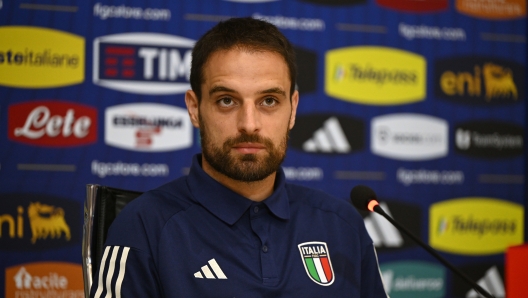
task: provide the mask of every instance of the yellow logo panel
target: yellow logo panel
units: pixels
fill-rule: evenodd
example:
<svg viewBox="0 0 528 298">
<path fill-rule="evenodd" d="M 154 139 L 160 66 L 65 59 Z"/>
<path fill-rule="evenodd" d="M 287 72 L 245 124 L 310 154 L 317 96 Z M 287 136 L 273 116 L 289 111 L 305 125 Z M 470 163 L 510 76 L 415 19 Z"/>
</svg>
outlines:
<svg viewBox="0 0 528 298">
<path fill-rule="evenodd" d="M 85 40 L 80 36 L 65 32 L 46 28 L 23 26 L 2 26 L 0 30 L 0 79 L 0 85 L 11 87 L 26 88 L 46 88 L 59 87 L 82 83 L 84 79 L 85 57 Z"/>
<path fill-rule="evenodd" d="M 327 95 L 343 100 L 368 105 L 398 105 L 424 101 L 426 94 L 426 61 L 423 56 L 402 50 L 384 47 L 363 46 L 334 49 L 327 52 L 325 56 L 325 91 Z"/>
<path fill-rule="evenodd" d="M 465 198 L 454 199 L 433 204 L 430 209 L 429 241 L 431 246 L 439 250 L 455 254 L 470 255 L 486 255 L 503 253 L 509 246 L 522 244 L 524 232 L 524 208 L 519 204 L 492 198 L 469 197 Z"/>
</svg>

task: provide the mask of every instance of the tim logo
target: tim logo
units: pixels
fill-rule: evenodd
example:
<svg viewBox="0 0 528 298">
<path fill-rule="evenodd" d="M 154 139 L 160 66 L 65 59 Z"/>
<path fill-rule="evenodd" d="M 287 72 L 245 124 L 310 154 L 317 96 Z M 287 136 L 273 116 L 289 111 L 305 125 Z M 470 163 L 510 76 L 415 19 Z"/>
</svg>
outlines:
<svg viewBox="0 0 528 298">
<path fill-rule="evenodd" d="M 195 41 L 186 38 L 164 34 L 150 33 L 125 33 L 100 37 L 94 40 L 94 59 L 93 80 L 94 84 L 111 89 L 132 93 L 162 95 L 182 93 L 190 88 L 189 82 L 191 58 L 191 52 Z"/>
<path fill-rule="evenodd" d="M 9 194 L 0 196 L 0 250 L 30 251 L 59 248 L 68 245 L 75 245 L 79 243 L 81 227 L 80 216 L 83 213 L 78 202 L 39 195 Z"/>
<path fill-rule="evenodd" d="M 435 63 L 435 93 L 438 97 L 462 103 L 475 104 L 499 104 L 516 103 L 522 101 L 524 97 L 524 72 L 522 66 L 516 63 L 509 61 L 488 58 L 472 57 L 455 58 L 440 60 Z"/>
<path fill-rule="evenodd" d="M 97 142 L 97 110 L 92 107 L 72 102 L 53 100 L 43 100 L 20 103 L 9 106 L 8 117 L 8 136 L 11 140 L 31 145 L 51 147 L 69 147 L 89 144 Z"/>
</svg>

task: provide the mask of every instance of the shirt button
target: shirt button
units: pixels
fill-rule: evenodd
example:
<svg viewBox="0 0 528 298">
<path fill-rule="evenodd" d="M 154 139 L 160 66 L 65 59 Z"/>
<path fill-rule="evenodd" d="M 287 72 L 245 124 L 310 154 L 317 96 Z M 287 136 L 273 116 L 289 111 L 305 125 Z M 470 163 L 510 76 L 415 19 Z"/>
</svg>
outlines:
<svg viewBox="0 0 528 298">
<path fill-rule="evenodd" d="M 268 250 L 268 248 L 265 244 L 262 248 L 262 250 L 265 254 Z"/>
<path fill-rule="evenodd" d="M 254 213 L 258 213 L 259 212 L 259 208 L 260 207 L 256 206 L 254 208 Z"/>
</svg>

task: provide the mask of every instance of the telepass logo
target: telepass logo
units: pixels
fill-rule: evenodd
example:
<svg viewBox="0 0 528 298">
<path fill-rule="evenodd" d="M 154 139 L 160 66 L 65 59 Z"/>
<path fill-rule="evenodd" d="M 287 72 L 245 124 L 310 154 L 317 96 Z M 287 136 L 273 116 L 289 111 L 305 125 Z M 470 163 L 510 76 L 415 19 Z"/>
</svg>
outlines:
<svg viewBox="0 0 528 298">
<path fill-rule="evenodd" d="M 335 280 L 329 252 L 326 242 L 306 242 L 298 245 L 301 256 L 306 272 L 312 281 L 323 286 L 330 286 Z"/>
</svg>

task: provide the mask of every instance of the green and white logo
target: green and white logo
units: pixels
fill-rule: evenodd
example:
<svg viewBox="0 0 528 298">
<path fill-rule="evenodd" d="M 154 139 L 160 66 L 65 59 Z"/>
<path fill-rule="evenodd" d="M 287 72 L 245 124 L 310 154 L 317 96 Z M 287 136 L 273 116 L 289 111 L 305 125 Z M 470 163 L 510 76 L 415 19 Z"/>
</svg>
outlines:
<svg viewBox="0 0 528 298">
<path fill-rule="evenodd" d="M 440 266 L 425 262 L 411 261 L 399 261 L 380 265 L 380 269 L 382 273 L 385 289 L 391 298 L 437 298 L 444 297 L 446 288 L 445 281 L 445 269 Z"/>
<path fill-rule="evenodd" d="M 312 281 L 323 286 L 330 286 L 334 281 L 334 274 L 327 245 L 325 242 L 306 242 L 298 245 L 301 256 L 306 272 Z"/>
</svg>

